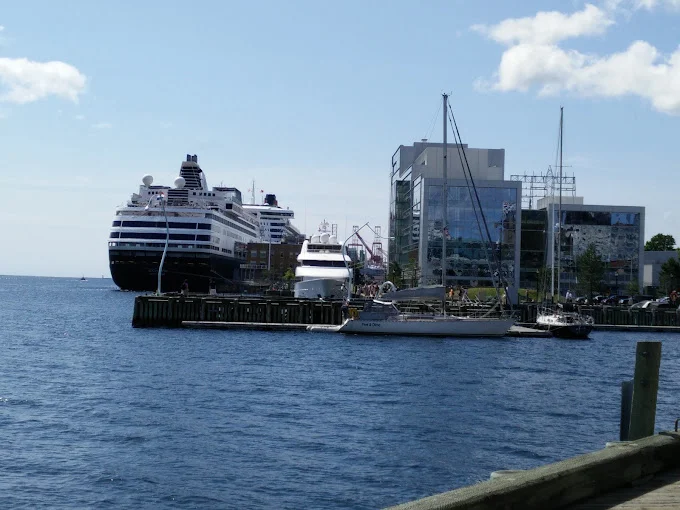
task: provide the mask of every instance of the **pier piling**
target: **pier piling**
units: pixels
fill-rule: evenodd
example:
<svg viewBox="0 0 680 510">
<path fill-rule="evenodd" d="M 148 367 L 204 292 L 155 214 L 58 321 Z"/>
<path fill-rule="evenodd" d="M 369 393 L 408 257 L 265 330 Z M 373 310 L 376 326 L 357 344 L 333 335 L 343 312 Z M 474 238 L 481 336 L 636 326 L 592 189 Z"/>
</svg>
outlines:
<svg viewBox="0 0 680 510">
<path fill-rule="evenodd" d="M 653 435 L 654 431 L 661 353 L 661 342 L 637 342 L 636 359 L 631 410 L 631 417 L 629 435 L 630 441 Z"/>
</svg>

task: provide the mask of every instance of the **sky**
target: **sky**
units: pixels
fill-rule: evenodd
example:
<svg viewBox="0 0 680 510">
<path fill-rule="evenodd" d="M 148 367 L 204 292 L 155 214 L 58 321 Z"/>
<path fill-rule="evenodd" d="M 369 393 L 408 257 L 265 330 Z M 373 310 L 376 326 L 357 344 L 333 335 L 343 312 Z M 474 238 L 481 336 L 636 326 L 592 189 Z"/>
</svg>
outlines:
<svg viewBox="0 0 680 510">
<path fill-rule="evenodd" d="M 509 2 L 503 0 L 284 2 L 173 1 L 25 1 L 6 4 L 0 12 L 0 144 L 4 148 L 0 176 L 0 274 L 67 276 L 108 276 L 107 241 L 114 210 L 136 191 L 144 174 L 154 175 L 155 183 L 171 185 L 186 154 L 197 154 L 210 186 L 237 186 L 246 197 L 251 186 L 277 195 L 280 204 L 294 209 L 298 228 L 311 234 L 324 219 L 337 224 L 341 238 L 366 221 L 387 231 L 390 160 L 397 147 L 425 138 L 441 142 L 441 124 L 436 115 L 443 92 L 448 92 L 464 143 L 476 148 L 505 148 L 505 175 L 543 172 L 555 164 L 560 106 L 564 106 L 564 171 L 576 177 L 577 194 L 591 204 L 646 206 L 645 238 L 661 232 L 680 240 L 677 140 L 680 115 L 680 0 L 533 1 Z"/>
</svg>

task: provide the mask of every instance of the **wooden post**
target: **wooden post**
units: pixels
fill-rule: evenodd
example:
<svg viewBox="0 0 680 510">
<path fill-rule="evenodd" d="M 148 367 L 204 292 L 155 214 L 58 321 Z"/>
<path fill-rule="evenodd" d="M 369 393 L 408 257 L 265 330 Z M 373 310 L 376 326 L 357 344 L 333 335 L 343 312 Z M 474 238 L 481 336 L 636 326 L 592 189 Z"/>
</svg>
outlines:
<svg viewBox="0 0 680 510">
<path fill-rule="evenodd" d="M 661 353 L 661 342 L 637 342 L 636 361 L 633 388 L 633 396 L 631 408 L 631 417 L 629 435 L 629 440 L 635 440 L 653 435 L 654 431 Z"/>
<path fill-rule="evenodd" d="M 620 429 L 620 441 L 626 441 L 629 439 L 629 435 L 631 418 L 631 408 L 633 393 L 633 380 L 629 380 L 621 382 L 621 406 Z"/>
</svg>

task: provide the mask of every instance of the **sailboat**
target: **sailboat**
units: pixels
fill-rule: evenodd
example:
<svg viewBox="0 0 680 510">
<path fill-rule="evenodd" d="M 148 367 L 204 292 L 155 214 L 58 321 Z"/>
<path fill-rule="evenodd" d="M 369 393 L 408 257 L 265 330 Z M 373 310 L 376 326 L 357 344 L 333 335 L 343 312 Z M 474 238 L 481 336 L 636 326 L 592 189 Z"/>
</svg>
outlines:
<svg viewBox="0 0 680 510">
<path fill-rule="evenodd" d="M 552 308 L 545 307 L 538 310 L 536 325 L 539 329 L 550 331 L 553 336 L 560 338 L 587 339 L 593 328 L 594 322 L 592 317 L 578 313 L 573 304 L 569 302 L 562 304 L 558 302 L 557 308 Z M 563 106 L 560 111 L 559 148 L 559 200 L 557 230 L 557 272 L 558 278 L 557 293 L 560 297 L 561 238 L 562 212 L 562 170 Z M 551 271 L 552 284 L 551 288 L 554 296 L 554 271 Z M 553 251 L 551 267 L 554 267 L 555 255 Z M 554 246 L 554 234 L 550 239 Z M 550 221 L 553 226 L 553 218 L 551 217 Z"/>
<path fill-rule="evenodd" d="M 341 333 L 364 334 L 401 335 L 448 337 L 495 337 L 504 336 L 515 322 L 511 317 L 492 317 L 487 314 L 479 317 L 446 315 L 446 234 L 447 228 L 446 207 L 443 207 L 442 236 L 442 285 L 397 291 L 391 282 L 384 282 L 380 296 L 368 303 L 356 316 L 346 319 L 338 329 Z M 426 314 L 401 312 L 396 305 L 398 302 L 432 299 L 442 302 L 441 312 Z M 448 95 L 443 94 L 443 204 L 447 203 L 448 180 L 447 175 L 447 107 Z"/>
</svg>

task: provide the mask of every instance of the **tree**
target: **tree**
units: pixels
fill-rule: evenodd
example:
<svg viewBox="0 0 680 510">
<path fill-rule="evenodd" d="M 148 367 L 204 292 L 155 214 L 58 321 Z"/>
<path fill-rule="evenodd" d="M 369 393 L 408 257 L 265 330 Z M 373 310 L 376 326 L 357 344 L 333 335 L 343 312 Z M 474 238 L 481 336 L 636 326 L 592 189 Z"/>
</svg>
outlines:
<svg viewBox="0 0 680 510">
<path fill-rule="evenodd" d="M 661 270 L 659 275 L 660 285 L 664 290 L 667 293 L 674 289 L 680 288 L 680 263 L 677 258 L 671 258 L 661 265 Z"/>
<path fill-rule="evenodd" d="M 404 268 L 402 275 L 403 281 L 408 283 L 409 286 L 413 288 L 418 286 L 420 275 L 420 269 L 418 266 L 417 260 L 414 258 L 410 258 L 408 264 Z"/>
<path fill-rule="evenodd" d="M 674 249 L 676 243 L 674 237 L 671 235 L 667 235 L 659 233 L 653 236 L 650 240 L 646 242 L 644 247 L 645 251 L 669 251 Z"/>
<path fill-rule="evenodd" d="M 576 261 L 577 271 L 580 280 L 588 291 L 590 300 L 592 301 L 594 290 L 599 288 L 600 283 L 604 277 L 605 271 L 605 263 L 602 258 L 597 252 L 594 245 L 590 244 L 583 254 L 578 257 Z"/>
<path fill-rule="evenodd" d="M 401 267 L 398 262 L 394 261 L 389 264 L 389 270 L 387 276 L 387 280 L 392 282 L 396 287 L 402 287 L 402 271 Z"/>
<path fill-rule="evenodd" d="M 286 285 L 289 290 L 291 285 L 291 284 L 295 279 L 295 273 L 292 268 L 288 268 L 282 278 L 286 281 Z"/>
<path fill-rule="evenodd" d="M 629 294 L 632 296 L 640 293 L 639 284 L 638 280 L 636 279 L 630 281 L 627 288 Z"/>
</svg>

